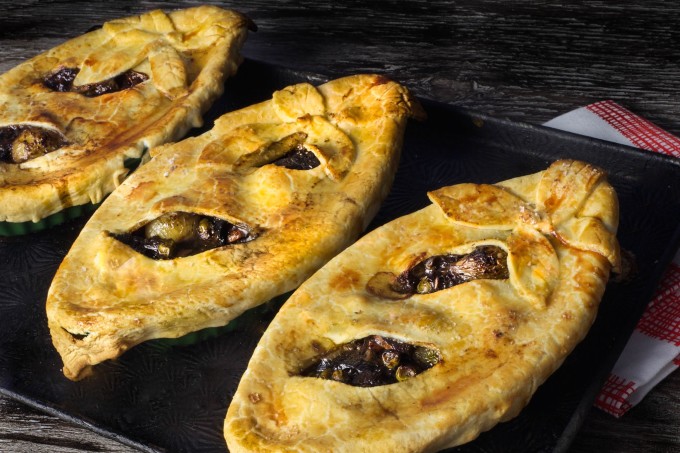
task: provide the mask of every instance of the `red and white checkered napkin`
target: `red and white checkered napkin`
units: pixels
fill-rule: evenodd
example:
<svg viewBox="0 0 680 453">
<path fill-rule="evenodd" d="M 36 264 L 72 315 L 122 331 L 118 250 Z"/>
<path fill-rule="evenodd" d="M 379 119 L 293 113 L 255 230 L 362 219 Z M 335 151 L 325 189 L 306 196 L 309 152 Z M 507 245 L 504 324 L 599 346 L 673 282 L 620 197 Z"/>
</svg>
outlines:
<svg viewBox="0 0 680 453">
<path fill-rule="evenodd" d="M 595 406 L 617 417 L 621 416 L 640 401 L 658 383 L 680 366 L 680 250 L 676 255 L 660 284 L 654 297 L 647 307 L 596 400 Z M 595 103 L 564 114 L 546 123 L 547 126 L 614 142 L 680 157 L 680 139 L 670 134 L 610 100 Z"/>
</svg>

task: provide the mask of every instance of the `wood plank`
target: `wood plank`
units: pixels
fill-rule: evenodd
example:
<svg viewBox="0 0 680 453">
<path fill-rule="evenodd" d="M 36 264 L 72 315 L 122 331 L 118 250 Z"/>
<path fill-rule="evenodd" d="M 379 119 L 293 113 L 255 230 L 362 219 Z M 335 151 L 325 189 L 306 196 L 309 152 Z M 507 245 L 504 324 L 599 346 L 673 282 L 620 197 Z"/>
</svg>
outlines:
<svg viewBox="0 0 680 453">
<path fill-rule="evenodd" d="M 476 0 L 442 1 L 412 0 L 408 2 L 322 1 L 169 1 L 114 2 L 99 0 L 76 2 L 50 0 L 17 3 L 3 0 L 0 21 L 0 73 L 20 62 L 109 19 L 136 14 L 156 8 L 179 8 L 206 2 L 234 8 L 247 14 L 259 25 L 259 31 L 251 35 L 244 49 L 245 56 L 271 63 L 338 76 L 356 72 L 376 72 L 386 74 L 412 88 L 417 94 L 512 120 L 540 123 L 574 108 L 597 100 L 613 99 L 673 133 L 680 135 L 680 78 L 677 71 L 680 58 L 680 4 L 669 2 L 613 2 L 590 0 L 580 2 Z M 668 452 L 680 450 L 680 374 L 675 373 L 651 392 L 641 404 L 619 420 L 593 409 L 573 446 L 573 452 Z M 90 451 L 129 452 L 133 449 L 0 396 L 0 451 L 37 453 Z"/>
</svg>

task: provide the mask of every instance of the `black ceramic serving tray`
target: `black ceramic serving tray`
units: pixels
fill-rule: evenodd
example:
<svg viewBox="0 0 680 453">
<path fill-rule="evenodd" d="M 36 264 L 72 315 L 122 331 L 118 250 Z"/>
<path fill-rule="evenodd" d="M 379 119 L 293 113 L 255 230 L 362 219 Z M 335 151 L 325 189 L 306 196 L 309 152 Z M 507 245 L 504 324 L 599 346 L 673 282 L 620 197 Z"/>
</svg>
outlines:
<svg viewBox="0 0 680 453">
<path fill-rule="evenodd" d="M 620 243 L 635 259 L 638 271 L 630 280 L 609 283 L 595 324 L 585 340 L 536 394 L 517 418 L 501 424 L 453 452 L 533 452 L 566 451 L 599 389 L 680 242 L 680 162 L 671 158 L 545 128 L 502 120 L 428 101 L 422 101 L 430 117 L 425 122 L 408 124 L 401 162 L 392 191 L 369 229 L 428 205 L 426 191 L 461 182 L 490 183 L 542 170 L 558 158 L 577 158 L 605 168 L 619 195 L 621 208 Z M 122 358 L 96 366 L 94 376 L 79 382 L 70 382 L 61 374 L 61 363 L 48 334 L 44 305 L 51 278 L 86 220 L 80 219 L 44 232 L 0 240 L 0 393 L 86 427 L 146 452 L 226 452 L 222 434 L 223 418 L 253 349 L 281 302 L 275 301 L 240 318 L 234 329 L 191 345 L 162 340 L 150 341 L 127 352 Z M 300 81 L 323 82 L 325 78 L 246 60 L 236 77 L 227 83 L 224 95 L 207 115 L 206 128 L 223 112 L 270 98 L 272 91 Z"/>
</svg>

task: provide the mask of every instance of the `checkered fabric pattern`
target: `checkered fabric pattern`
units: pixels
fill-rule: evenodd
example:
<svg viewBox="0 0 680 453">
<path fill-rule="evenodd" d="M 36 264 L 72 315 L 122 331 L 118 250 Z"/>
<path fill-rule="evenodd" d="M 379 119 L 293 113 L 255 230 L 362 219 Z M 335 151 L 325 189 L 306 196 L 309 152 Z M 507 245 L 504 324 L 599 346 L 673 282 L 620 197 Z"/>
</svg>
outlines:
<svg viewBox="0 0 680 453">
<path fill-rule="evenodd" d="M 634 406 L 656 385 L 680 366 L 680 253 L 678 253 L 666 273 L 653 299 L 647 307 L 629 341 L 596 399 L 595 406 L 617 417 L 621 416 Z M 661 153 L 680 158 L 680 139 L 610 100 L 605 100 L 567 113 L 548 122 L 547 126 Z"/>
<path fill-rule="evenodd" d="M 644 149 L 664 153 L 676 157 L 680 157 L 680 139 L 668 133 L 652 123 L 634 114 L 611 100 L 598 102 L 584 107 L 606 122 L 619 133 L 629 140 L 633 146 Z"/>
<path fill-rule="evenodd" d="M 606 382 L 603 386 L 598 395 L 595 405 L 600 408 L 614 415 L 621 415 L 629 410 L 632 406 L 628 401 L 635 391 L 637 387 L 636 383 L 612 374 L 611 373 Z"/>
<path fill-rule="evenodd" d="M 654 299 L 651 301 L 637 326 L 638 330 L 648 336 L 671 343 L 680 348 L 680 266 L 672 262 L 667 272 Z"/>
</svg>

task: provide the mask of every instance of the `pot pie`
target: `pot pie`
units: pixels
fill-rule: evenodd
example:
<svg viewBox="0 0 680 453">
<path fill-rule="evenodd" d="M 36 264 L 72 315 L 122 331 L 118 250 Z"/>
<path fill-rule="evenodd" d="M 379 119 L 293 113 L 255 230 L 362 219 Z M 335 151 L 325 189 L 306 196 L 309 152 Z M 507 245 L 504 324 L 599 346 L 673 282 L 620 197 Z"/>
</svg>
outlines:
<svg viewBox="0 0 680 453">
<path fill-rule="evenodd" d="M 584 162 L 562 160 L 541 172 L 494 184 L 460 184 L 429 192 L 432 205 L 376 229 L 342 252 L 296 290 L 276 316 L 259 342 L 229 407 L 223 429 L 230 452 L 250 451 L 349 452 L 435 451 L 468 442 L 498 423 L 516 416 L 533 394 L 585 335 L 594 319 L 611 270 L 619 269 L 617 196 L 602 171 Z"/>
<path fill-rule="evenodd" d="M 151 147 L 181 138 L 190 128 L 200 126 L 204 112 L 222 91 L 225 78 L 234 73 L 241 60 L 239 53 L 252 22 L 241 14 L 211 6 L 202 6 L 168 13 L 157 10 L 138 16 L 105 22 L 101 28 L 68 41 L 17 66 L 0 77 L 0 234 L 10 234 L 36 230 L 53 220 L 39 223 L 51 215 L 98 203 L 118 185 Z"/>
<path fill-rule="evenodd" d="M 225 325 L 246 310 L 295 288 L 332 257 L 356 239 L 372 218 L 389 190 L 397 167 L 406 118 L 424 113 L 405 88 L 381 76 L 359 75 L 335 80 L 317 87 L 304 83 L 274 92 L 272 99 L 222 116 L 216 121 L 213 129 L 199 136 L 151 149 L 152 159 L 115 190 L 89 220 L 62 263 L 49 290 L 46 309 L 52 340 L 64 363 L 63 373 L 72 380 L 83 378 L 94 364 L 117 357 L 134 345 L 153 338 L 175 338 L 200 329 Z"/>
</svg>

